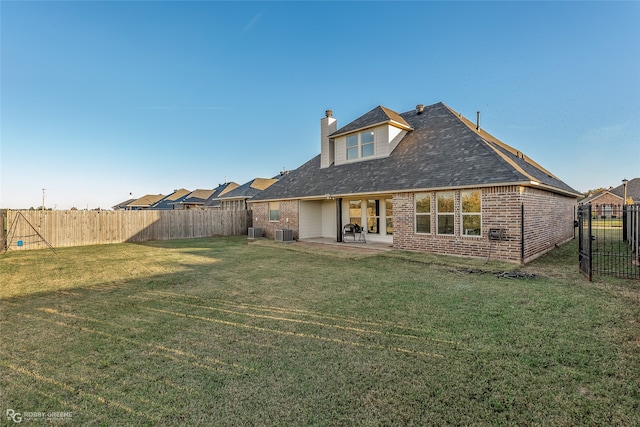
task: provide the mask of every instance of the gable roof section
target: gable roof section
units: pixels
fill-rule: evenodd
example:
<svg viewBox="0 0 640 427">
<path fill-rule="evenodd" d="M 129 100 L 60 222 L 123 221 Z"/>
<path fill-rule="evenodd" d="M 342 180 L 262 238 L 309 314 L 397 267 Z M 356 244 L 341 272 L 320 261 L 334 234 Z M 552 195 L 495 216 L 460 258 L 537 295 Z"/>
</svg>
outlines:
<svg viewBox="0 0 640 427">
<path fill-rule="evenodd" d="M 173 209 L 173 205 L 183 200 L 187 197 L 190 192 L 190 190 L 183 189 L 179 189 L 174 191 L 173 193 L 167 196 L 153 205 L 152 204 L 151 209 L 160 209 L 158 210 L 167 209 Z"/>
<path fill-rule="evenodd" d="M 204 203 L 203 206 L 208 207 L 218 207 L 220 204 L 219 197 L 239 187 L 239 184 L 232 182 L 221 184 L 218 186 Z"/>
<path fill-rule="evenodd" d="M 211 195 L 215 190 L 211 189 L 196 189 L 187 195 L 184 199 L 179 202 L 179 204 L 200 205 L 204 204 L 204 203 Z"/>
<path fill-rule="evenodd" d="M 535 185 L 569 196 L 578 197 L 579 193 L 517 151 L 483 131 L 477 132 L 474 126 L 470 127 L 467 120 L 443 104 L 438 103 L 427 107 L 420 115 L 414 110 L 399 115 L 414 129 L 405 135 L 396 148 L 388 157 L 324 168 L 320 169 L 320 155 L 315 157 L 252 199 L 251 201 L 322 197 L 328 195 L 340 197 L 355 194 L 407 191 L 424 191 L 438 189 L 469 187 L 483 187 L 499 185 Z"/>
<path fill-rule="evenodd" d="M 149 194 L 137 199 L 126 205 L 126 208 L 148 208 L 152 205 L 156 203 L 166 196 L 161 194 L 155 195 Z"/>
<path fill-rule="evenodd" d="M 627 182 L 627 186 L 626 190 L 627 194 L 627 198 L 631 197 L 634 203 L 640 203 L 640 178 L 633 178 Z M 621 184 L 610 191 L 611 193 L 617 195 L 622 198 L 624 197 L 624 186 L 625 185 Z"/>
<path fill-rule="evenodd" d="M 377 106 L 372 110 L 333 133 L 328 137 L 333 138 L 355 132 L 360 130 L 387 123 L 406 130 L 412 130 L 412 128 L 402 116 L 394 111 L 382 106 Z"/>
<path fill-rule="evenodd" d="M 614 197 L 620 199 L 619 202 L 621 205 L 623 202 L 623 196 L 620 195 L 620 196 L 612 192 L 612 189 L 605 189 L 607 190 L 602 190 L 595 193 L 579 201 L 583 204 L 591 203 L 602 197 L 609 195 Z"/>
<path fill-rule="evenodd" d="M 260 178 L 256 178 L 219 197 L 218 200 L 227 200 L 248 199 L 253 197 L 278 182 L 278 179 Z"/>
<path fill-rule="evenodd" d="M 121 209 L 126 209 L 127 205 L 135 200 L 136 199 L 126 199 L 128 200 L 119 203 L 113 206 L 112 209 L 116 210 Z"/>
</svg>

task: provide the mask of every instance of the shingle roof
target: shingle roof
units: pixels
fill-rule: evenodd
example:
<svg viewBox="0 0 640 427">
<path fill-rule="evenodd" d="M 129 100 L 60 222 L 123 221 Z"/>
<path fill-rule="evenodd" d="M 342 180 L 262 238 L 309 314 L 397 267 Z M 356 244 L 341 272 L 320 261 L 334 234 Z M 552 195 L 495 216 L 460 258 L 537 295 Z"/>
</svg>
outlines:
<svg viewBox="0 0 640 427">
<path fill-rule="evenodd" d="M 183 189 L 179 189 L 174 191 L 173 193 L 167 196 L 153 205 L 150 209 L 157 209 L 161 210 L 166 209 L 173 209 L 173 205 L 180 202 L 190 194 L 190 190 Z"/>
<path fill-rule="evenodd" d="M 130 198 L 125 201 L 119 203 L 113 206 L 112 209 L 116 210 L 121 209 L 125 209 L 127 205 L 135 200 Z"/>
<path fill-rule="evenodd" d="M 234 189 L 239 187 L 239 184 L 232 182 L 220 184 L 213 192 L 209 197 L 204 203 L 203 206 L 208 207 L 216 207 L 220 205 L 220 202 L 218 198 Z"/>
<path fill-rule="evenodd" d="M 606 194 L 613 195 L 619 197 L 619 203 L 622 204 L 622 196 L 619 196 L 615 194 L 610 190 L 612 189 L 606 189 L 597 192 L 591 195 L 580 200 L 579 203 L 584 204 L 593 203 L 591 202 L 603 196 L 608 195 Z"/>
<path fill-rule="evenodd" d="M 640 178 L 633 178 L 627 182 L 626 188 L 627 198 L 631 197 L 635 203 L 640 203 Z M 612 193 L 620 197 L 624 197 L 624 185 L 622 184 L 617 187 L 611 190 L 611 194 Z"/>
<path fill-rule="evenodd" d="M 142 208 L 147 208 L 159 201 L 166 196 L 162 194 L 155 195 L 149 194 L 137 199 L 126 205 L 127 208 L 131 208 L 135 207 Z"/>
<path fill-rule="evenodd" d="M 256 178 L 250 181 L 219 197 L 218 200 L 244 199 L 248 199 L 254 197 L 262 191 L 268 188 L 274 184 L 278 181 L 278 179 L 262 178 Z"/>
<path fill-rule="evenodd" d="M 537 182 L 546 187 L 564 194 L 578 196 L 578 192 L 511 147 L 506 145 L 482 130 L 476 131 L 475 126 L 469 127 L 470 122 L 440 102 L 426 107 L 420 115 L 414 110 L 399 115 L 413 130 L 408 132 L 389 157 L 320 168 L 320 154 L 285 176 L 272 186 L 254 197 L 252 201 L 318 197 L 326 195 L 341 196 L 353 194 L 482 186 Z M 365 121 L 360 118 L 335 133 L 359 126 Z"/>
<path fill-rule="evenodd" d="M 332 138 L 342 135 L 354 132 L 358 130 L 371 127 L 385 123 L 389 123 L 401 128 L 408 130 L 412 129 L 403 117 L 394 111 L 382 106 L 378 106 L 373 109 L 362 116 L 336 131 L 329 136 Z"/>
<path fill-rule="evenodd" d="M 184 199 L 179 202 L 179 204 L 189 204 L 202 205 L 211 195 L 216 190 L 210 189 L 196 189 L 187 195 Z"/>
</svg>

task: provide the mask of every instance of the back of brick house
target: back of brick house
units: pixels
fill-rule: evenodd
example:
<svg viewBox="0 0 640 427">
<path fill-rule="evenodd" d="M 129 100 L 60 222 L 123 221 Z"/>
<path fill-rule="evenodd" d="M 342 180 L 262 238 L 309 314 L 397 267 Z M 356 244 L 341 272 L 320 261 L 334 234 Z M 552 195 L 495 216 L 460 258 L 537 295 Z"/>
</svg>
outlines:
<svg viewBox="0 0 640 427">
<path fill-rule="evenodd" d="M 351 222 L 365 228 L 367 241 L 387 243 L 397 249 L 472 257 L 488 257 L 515 262 L 526 262 L 573 238 L 576 201 L 580 194 L 518 150 L 508 146 L 441 102 L 430 106 L 417 105 L 416 109 L 400 114 L 381 105 L 339 129 L 330 110 L 321 121 L 321 153 L 256 196 L 249 203 L 253 213 L 253 225 L 264 229 L 267 237 L 273 237 L 276 229 L 292 229 L 296 239 L 326 238 L 341 242 L 343 226 Z"/>
</svg>

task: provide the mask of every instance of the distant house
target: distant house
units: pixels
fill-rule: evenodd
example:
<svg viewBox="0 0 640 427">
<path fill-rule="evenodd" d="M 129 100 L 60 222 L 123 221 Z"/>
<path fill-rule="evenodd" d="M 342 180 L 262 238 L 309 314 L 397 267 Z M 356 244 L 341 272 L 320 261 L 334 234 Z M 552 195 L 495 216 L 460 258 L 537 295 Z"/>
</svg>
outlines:
<svg viewBox="0 0 640 427">
<path fill-rule="evenodd" d="M 213 192 L 205 202 L 202 207 L 208 209 L 214 209 L 221 208 L 221 203 L 219 199 L 222 196 L 235 189 L 240 185 L 234 182 L 230 182 L 228 183 L 220 184 Z"/>
<path fill-rule="evenodd" d="M 581 200 L 580 203 L 592 205 L 593 213 L 597 218 L 614 218 L 622 216 L 622 207 L 625 203 L 624 197 L 625 195 L 625 186 L 622 184 L 617 187 L 603 190 Z M 627 204 L 640 203 L 640 178 L 635 178 L 627 181 L 626 188 Z"/>
<path fill-rule="evenodd" d="M 213 193 L 215 191 L 212 189 L 198 189 L 193 191 L 179 201 L 173 203 L 174 209 L 192 209 L 202 207 L 204 204 Z"/>
<path fill-rule="evenodd" d="M 220 208 L 227 210 L 247 210 L 247 201 L 254 197 L 277 182 L 277 178 L 256 178 L 224 194 L 217 198 L 220 203 Z"/>
<path fill-rule="evenodd" d="M 133 202 L 136 199 L 132 198 L 130 198 L 126 200 L 117 204 L 112 207 L 113 210 L 126 210 L 129 203 Z"/>
<path fill-rule="evenodd" d="M 640 178 L 633 178 L 626 183 L 626 190 L 627 204 L 640 204 Z M 611 190 L 611 193 L 619 196 L 623 198 L 625 194 L 625 186 L 622 184 Z"/>
<path fill-rule="evenodd" d="M 182 201 L 191 193 L 190 190 L 182 189 L 177 189 L 179 190 L 174 190 L 174 192 L 152 205 L 151 209 L 162 210 L 172 210 L 176 204 Z"/>
<path fill-rule="evenodd" d="M 415 109 L 401 114 L 380 105 L 339 129 L 331 111 L 327 111 L 320 124 L 320 154 L 248 200 L 254 218 L 253 226 L 263 228 L 267 237 L 273 237 L 276 229 L 291 229 L 296 239 L 324 238 L 341 242 L 345 224 L 357 224 L 366 230 L 366 240 L 387 243 L 397 249 L 476 257 L 489 257 L 518 262 L 526 262 L 573 238 L 574 210 L 579 193 L 517 149 L 510 147 L 444 104 L 439 103 L 429 106 L 418 105 Z"/>
<path fill-rule="evenodd" d="M 613 188 L 608 188 L 610 189 L 600 191 L 580 201 L 583 204 L 592 204 L 593 214 L 594 215 L 599 218 L 616 218 L 622 215 L 622 205 L 624 204 L 623 197 L 616 194 L 612 193 Z"/>
<path fill-rule="evenodd" d="M 159 194 L 157 195 L 149 194 L 134 200 L 128 203 L 123 209 L 130 210 L 138 210 L 149 209 L 156 203 L 163 199 L 166 195 Z"/>
</svg>

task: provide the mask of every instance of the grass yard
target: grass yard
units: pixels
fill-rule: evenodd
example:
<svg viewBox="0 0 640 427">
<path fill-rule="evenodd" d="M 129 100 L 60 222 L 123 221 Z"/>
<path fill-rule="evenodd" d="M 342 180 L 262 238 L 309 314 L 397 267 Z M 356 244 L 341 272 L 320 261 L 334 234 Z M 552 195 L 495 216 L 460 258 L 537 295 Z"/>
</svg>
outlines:
<svg viewBox="0 0 640 427">
<path fill-rule="evenodd" d="M 0 335 L 0 406 L 2 423 L 14 425 L 6 411 L 27 421 L 47 421 L 62 425 L 281 425 L 285 426 L 472 425 L 592 425 L 623 426 L 640 425 L 640 282 L 609 279 L 588 283 L 577 271 L 577 246 L 572 242 L 519 270 L 538 277 L 512 279 L 496 277 L 491 271 L 516 270 L 517 266 L 405 252 L 358 253 L 262 240 L 249 244 L 241 237 L 58 249 L 58 255 L 46 250 L 13 252 L 0 256 Z"/>
</svg>

